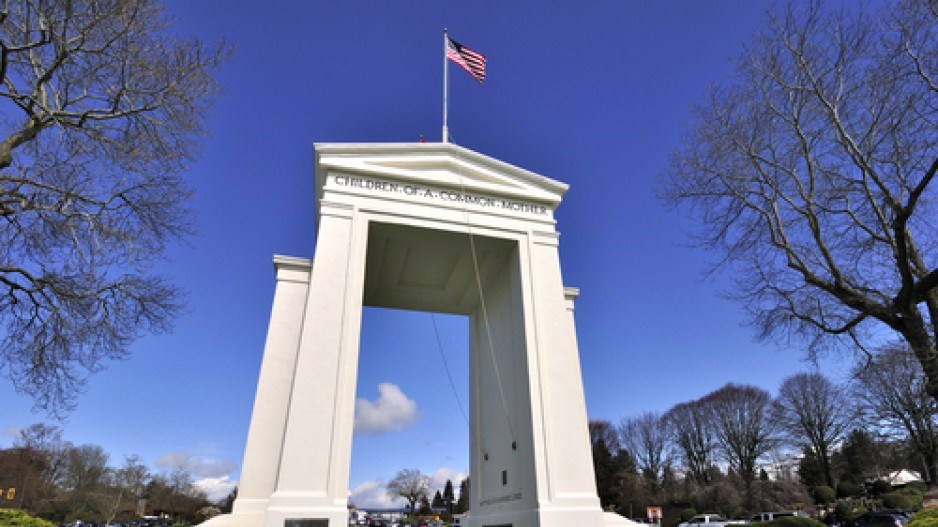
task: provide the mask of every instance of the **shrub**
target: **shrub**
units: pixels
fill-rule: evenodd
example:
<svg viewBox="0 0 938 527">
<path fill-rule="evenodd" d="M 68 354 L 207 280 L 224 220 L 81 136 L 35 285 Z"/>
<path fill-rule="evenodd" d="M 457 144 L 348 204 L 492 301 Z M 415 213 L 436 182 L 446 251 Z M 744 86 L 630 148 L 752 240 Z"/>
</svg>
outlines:
<svg viewBox="0 0 938 527">
<path fill-rule="evenodd" d="M 707 512 L 715 512 L 727 517 L 735 517 L 740 512 L 743 499 L 739 489 L 728 481 L 720 481 L 703 488 L 697 493 L 695 505 L 697 509 Z"/>
<path fill-rule="evenodd" d="M 906 484 L 904 488 L 905 489 L 915 490 L 921 494 L 924 494 L 928 489 L 928 484 L 922 481 L 914 481 Z"/>
<path fill-rule="evenodd" d="M 883 501 L 885 508 L 890 508 L 910 510 L 916 510 L 921 507 L 923 499 L 922 494 L 914 489 L 907 488 L 887 493 L 882 496 Z"/>
<path fill-rule="evenodd" d="M 883 503 L 886 508 L 895 509 L 914 510 L 915 506 L 914 501 L 911 497 L 898 492 L 890 492 L 882 496 Z"/>
<path fill-rule="evenodd" d="M 880 496 L 884 494 L 888 493 L 892 491 L 892 487 L 890 483 L 884 480 L 876 480 L 872 485 L 871 489 L 874 496 Z"/>
<path fill-rule="evenodd" d="M 20 510 L 6 509 L 0 509 L 0 525 L 7 527 L 54 527 L 54 524 L 46 520 L 35 518 Z"/>
<path fill-rule="evenodd" d="M 917 512 L 911 516 L 910 521 L 915 521 L 917 520 L 931 518 L 938 519 L 938 508 L 931 508 L 927 509 L 923 509 Z"/>
<path fill-rule="evenodd" d="M 838 501 L 836 504 L 833 512 L 837 520 L 837 521 L 841 522 L 852 519 L 854 515 L 854 510 L 852 506 L 848 503 L 844 501 Z"/>
<path fill-rule="evenodd" d="M 859 496 L 862 492 L 862 487 L 857 483 L 850 481 L 842 481 L 837 485 L 836 492 L 838 498 L 843 498 Z"/>
<path fill-rule="evenodd" d="M 811 518 L 796 516 L 786 516 L 771 520 L 771 521 L 759 524 L 760 526 L 767 527 L 827 527 L 821 522 Z"/>
<path fill-rule="evenodd" d="M 918 517 L 918 513 L 912 517 L 912 518 L 906 525 L 906 527 L 938 527 L 938 514 L 933 514 L 929 516 Z M 938 512 L 938 509 L 930 509 L 930 510 Z"/>
<path fill-rule="evenodd" d="M 747 509 L 752 513 L 764 511 L 778 511 L 791 509 L 793 504 L 808 504 L 813 503 L 813 499 L 809 494 L 807 489 L 803 484 L 787 481 L 754 481 L 751 487 L 749 496 L 745 500 Z"/>
<path fill-rule="evenodd" d="M 827 504 L 835 501 L 836 495 L 833 489 L 828 486 L 823 485 L 821 486 L 817 486 L 812 489 L 811 494 L 817 504 Z"/>
</svg>

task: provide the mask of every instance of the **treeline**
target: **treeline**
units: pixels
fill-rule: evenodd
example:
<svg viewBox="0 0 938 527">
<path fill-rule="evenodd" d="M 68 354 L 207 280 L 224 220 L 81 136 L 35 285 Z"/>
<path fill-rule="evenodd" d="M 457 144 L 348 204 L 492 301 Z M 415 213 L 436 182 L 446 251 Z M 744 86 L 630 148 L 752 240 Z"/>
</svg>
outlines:
<svg viewBox="0 0 938 527">
<path fill-rule="evenodd" d="M 388 494 L 394 499 L 405 499 L 412 518 L 434 515 L 442 511 L 444 520 L 450 520 L 454 514 L 461 514 L 469 511 L 470 480 L 468 476 L 460 482 L 458 499 L 455 494 L 452 480 L 446 480 L 443 490 L 436 490 L 431 501 L 430 496 L 430 477 L 424 474 L 418 469 L 402 469 L 386 486 Z M 348 506 L 355 508 L 354 504 L 350 502 Z"/>
<path fill-rule="evenodd" d="M 151 474 L 138 456 L 127 456 L 120 467 L 109 466 L 109 455 L 99 445 L 75 445 L 62 439 L 62 433 L 59 427 L 42 424 L 35 424 L 21 431 L 11 448 L 0 450 L 0 488 L 3 492 L 0 508 L 16 508 L 56 523 L 81 521 L 123 522 L 142 515 L 165 515 L 177 522 L 193 523 L 218 510 L 214 506 L 230 506 L 231 496 L 221 504 L 210 504 L 204 492 L 194 487 L 190 473 L 181 468 L 162 474 Z"/>
<path fill-rule="evenodd" d="M 645 506 L 665 506 L 665 524 L 672 524 L 695 513 L 720 513 L 728 517 L 745 518 L 755 512 L 796 509 L 822 513 L 836 508 L 841 518 L 881 505 L 912 509 L 920 506 L 925 485 L 919 485 L 916 491 L 897 491 L 881 480 L 889 473 L 903 469 L 915 470 L 928 482 L 936 482 L 938 458 L 938 433 L 935 400 L 928 395 L 920 365 L 906 349 L 889 348 L 855 366 L 849 381 L 842 385 L 819 373 L 800 373 L 784 379 L 776 396 L 758 387 L 731 383 L 696 400 L 680 403 L 663 413 L 650 412 L 613 423 L 606 421 L 590 421 L 590 431 L 599 497 L 604 508 L 629 517 L 645 516 Z"/>
</svg>

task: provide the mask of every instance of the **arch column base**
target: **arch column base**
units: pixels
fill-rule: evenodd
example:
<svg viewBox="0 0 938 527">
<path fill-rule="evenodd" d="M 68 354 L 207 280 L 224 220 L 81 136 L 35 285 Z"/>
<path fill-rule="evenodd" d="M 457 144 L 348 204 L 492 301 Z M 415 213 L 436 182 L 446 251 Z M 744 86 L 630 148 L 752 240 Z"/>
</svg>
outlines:
<svg viewBox="0 0 938 527">
<path fill-rule="evenodd" d="M 541 507 L 541 508 L 490 514 L 478 516 L 468 515 L 462 523 L 468 527 L 561 527 L 596 527 L 636 525 L 617 515 L 611 515 L 626 521 L 626 524 L 606 523 L 606 514 L 597 508 L 555 508 Z"/>
</svg>

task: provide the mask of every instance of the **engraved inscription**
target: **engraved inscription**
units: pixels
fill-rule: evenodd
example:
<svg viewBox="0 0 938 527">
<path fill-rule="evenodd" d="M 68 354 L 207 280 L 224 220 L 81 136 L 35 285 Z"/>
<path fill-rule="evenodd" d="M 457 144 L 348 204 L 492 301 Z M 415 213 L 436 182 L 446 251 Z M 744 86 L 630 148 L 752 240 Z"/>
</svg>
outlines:
<svg viewBox="0 0 938 527">
<path fill-rule="evenodd" d="M 491 197 L 479 194 L 413 185 L 353 176 L 336 175 L 332 177 L 337 186 L 357 188 L 367 190 L 412 196 L 432 200 L 460 203 L 486 208 L 493 208 L 534 215 L 548 215 L 547 206 L 521 201 Z"/>
<path fill-rule="evenodd" d="M 284 519 L 284 527 L 329 527 L 329 519 L 314 519 L 305 518 L 301 519 Z"/>
<path fill-rule="evenodd" d="M 513 494 L 502 496 L 481 501 L 479 505 L 485 506 L 492 505 L 514 501 L 520 500 L 522 498 L 522 494 L 519 492 Z"/>
</svg>

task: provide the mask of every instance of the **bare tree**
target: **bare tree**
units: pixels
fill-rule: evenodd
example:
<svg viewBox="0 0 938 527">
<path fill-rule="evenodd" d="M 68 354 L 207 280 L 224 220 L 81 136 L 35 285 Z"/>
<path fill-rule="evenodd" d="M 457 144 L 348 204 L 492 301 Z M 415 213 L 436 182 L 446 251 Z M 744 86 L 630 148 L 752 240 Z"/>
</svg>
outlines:
<svg viewBox="0 0 938 527">
<path fill-rule="evenodd" d="M 866 423 L 871 427 L 894 438 L 907 438 L 914 451 L 920 458 L 928 481 L 934 482 L 938 480 L 938 403 L 929 395 L 921 366 L 910 351 L 902 347 L 893 346 L 887 348 L 870 363 L 863 363 L 854 370 L 855 377 L 860 381 L 857 394 Z"/>
<path fill-rule="evenodd" d="M 700 510 L 715 511 L 727 517 L 737 517 L 741 515 L 744 509 L 744 496 L 742 496 L 739 488 L 728 481 L 717 481 L 711 485 L 701 488 L 694 496 L 694 504 Z"/>
<path fill-rule="evenodd" d="M 697 124 L 672 159 L 662 194 L 669 203 L 688 206 L 696 218 L 698 242 L 718 254 L 718 266 L 734 271 L 738 293 L 762 337 L 802 335 L 812 343 L 812 353 L 838 343 L 872 349 L 881 344 L 882 329 L 889 329 L 906 341 L 927 372 L 929 394 L 938 397 L 938 352 L 935 333 L 938 320 L 938 243 L 936 239 L 938 211 L 934 181 L 938 163 L 938 4 L 929 0 L 899 0 L 872 16 L 854 10 L 826 12 L 818 2 L 794 3 L 769 15 L 767 27 L 753 38 L 739 58 L 736 78 L 713 91 L 707 103 L 698 108 Z"/>
<path fill-rule="evenodd" d="M 704 485 L 709 484 L 710 469 L 714 463 L 713 457 L 715 446 L 715 440 L 713 434 L 713 428 L 708 411 L 700 401 L 677 404 L 664 415 L 671 441 L 682 460 L 687 476 L 698 484 Z"/>
<path fill-rule="evenodd" d="M 192 484 L 192 477 L 185 468 L 177 467 L 168 472 L 154 476 L 149 480 L 145 493 L 148 497 L 147 505 L 164 512 L 168 511 L 177 523 L 191 522 L 195 517 L 198 510 L 205 505 L 209 505 L 205 493 Z"/>
<path fill-rule="evenodd" d="M 177 38 L 165 31 L 169 24 L 155 0 L 5 0 L 0 9 L 0 251 L 0 359 L 4 376 L 53 416 L 67 412 L 88 374 L 127 354 L 129 344 L 145 331 L 165 331 L 181 306 L 178 290 L 150 269 L 168 244 L 191 233 L 191 214 L 184 204 L 191 191 L 179 176 L 198 149 L 208 98 L 219 90 L 210 75 L 228 52 L 223 46 L 208 48 L 197 40 Z"/>
<path fill-rule="evenodd" d="M 778 396 L 775 401 L 774 416 L 781 430 L 785 431 L 792 442 L 798 446 L 810 448 L 819 463 L 826 485 L 834 489 L 835 485 L 832 463 L 833 448 L 842 443 L 854 422 L 855 412 L 848 393 L 842 388 L 823 375 L 816 373 L 800 373 L 787 377 L 781 384 Z"/>
<path fill-rule="evenodd" d="M 619 434 L 615 427 L 608 421 L 595 419 L 588 422 L 588 426 L 591 442 L 595 450 L 598 445 L 602 445 L 607 451 L 613 454 L 620 448 Z"/>
<path fill-rule="evenodd" d="M 749 490 L 756 474 L 756 469 L 759 459 L 769 452 L 777 443 L 776 430 L 770 417 L 771 397 L 765 390 L 752 386 L 729 383 L 723 387 L 705 396 L 701 401 L 712 416 L 714 431 L 718 446 L 731 471 L 736 472 Z"/>
<path fill-rule="evenodd" d="M 38 451 L 50 451 L 60 449 L 62 442 L 62 430 L 59 426 L 42 423 L 35 423 L 20 431 L 14 442 L 14 446 L 31 449 Z"/>
<path fill-rule="evenodd" d="M 416 514 L 416 505 L 421 498 L 426 498 L 429 491 L 429 478 L 421 473 L 418 469 L 403 469 L 387 484 L 388 493 L 393 497 L 405 499 L 408 503 L 412 516 Z"/>
<path fill-rule="evenodd" d="M 48 507 L 57 486 L 61 484 L 67 462 L 67 452 L 71 445 L 62 439 L 62 431 L 60 427 L 41 423 L 36 423 L 22 430 L 14 441 L 14 446 L 20 453 L 25 464 L 33 469 L 21 472 L 24 481 L 16 481 L 20 488 L 16 495 L 18 507 L 27 510 L 38 511 Z"/>
<path fill-rule="evenodd" d="M 120 468 L 113 471 L 113 497 L 106 519 L 109 525 L 122 510 L 132 509 L 127 505 L 132 505 L 143 494 L 147 481 L 150 476 L 147 468 L 143 463 L 139 455 L 125 456 L 124 465 Z"/>
<path fill-rule="evenodd" d="M 750 500 L 748 504 L 750 511 L 795 510 L 802 508 L 806 505 L 814 502 L 808 493 L 808 489 L 802 484 L 796 481 L 768 480 L 754 482 Z"/>
<path fill-rule="evenodd" d="M 169 497 L 170 509 L 175 517 L 181 514 L 186 517 L 191 517 L 197 509 L 196 503 L 205 501 L 205 494 L 193 484 L 193 480 L 191 475 L 187 468 L 177 467 L 168 473 L 165 480 L 169 486 L 171 491 Z"/>
<path fill-rule="evenodd" d="M 62 487 L 66 494 L 68 513 L 76 519 L 91 517 L 101 517 L 107 513 L 109 500 L 107 485 L 109 477 L 108 456 L 100 445 L 87 444 L 68 448 L 66 457 L 67 461 L 62 482 Z"/>
<path fill-rule="evenodd" d="M 624 447 L 632 456 L 639 471 L 649 486 L 652 492 L 656 492 L 665 467 L 668 460 L 668 435 L 666 426 L 661 414 L 654 412 L 645 412 L 641 416 L 624 419 L 619 426 L 619 436 Z"/>
</svg>

